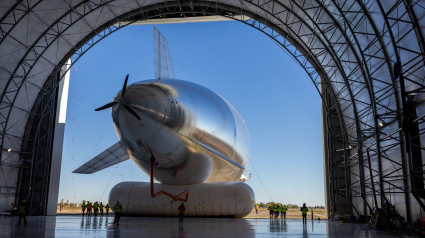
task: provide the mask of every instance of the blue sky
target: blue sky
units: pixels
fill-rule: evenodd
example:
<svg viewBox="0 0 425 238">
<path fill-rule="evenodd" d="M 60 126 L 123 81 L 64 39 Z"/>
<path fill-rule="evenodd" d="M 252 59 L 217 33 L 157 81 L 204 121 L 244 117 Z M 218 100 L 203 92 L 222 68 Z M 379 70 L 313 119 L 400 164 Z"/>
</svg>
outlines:
<svg viewBox="0 0 425 238">
<path fill-rule="evenodd" d="M 211 22 L 207 23 L 172 24 L 156 25 L 167 38 L 176 78 L 194 82 L 209 88 L 225 98 L 237 109 L 245 121 L 251 136 L 251 158 L 245 174 L 252 173 L 252 179 L 248 183 L 254 190 L 257 202 L 266 202 L 271 201 L 295 204 L 324 205 L 323 157 L 320 98 L 314 86 L 303 69 L 285 52 L 269 38 L 257 30 L 238 22 Z M 106 202 L 111 188 L 120 181 L 141 181 L 148 182 L 148 176 L 130 160 L 91 175 L 72 174 L 72 171 L 116 142 L 117 138 L 109 111 L 94 112 L 94 109 L 108 103 L 121 88 L 126 74 L 130 74 L 129 83 L 153 78 L 153 25 L 140 25 L 125 27 L 103 40 L 86 53 L 72 68 L 63 154 L 59 198 L 73 202 L 79 202 L 84 199 L 92 201 L 97 200 Z"/>
</svg>

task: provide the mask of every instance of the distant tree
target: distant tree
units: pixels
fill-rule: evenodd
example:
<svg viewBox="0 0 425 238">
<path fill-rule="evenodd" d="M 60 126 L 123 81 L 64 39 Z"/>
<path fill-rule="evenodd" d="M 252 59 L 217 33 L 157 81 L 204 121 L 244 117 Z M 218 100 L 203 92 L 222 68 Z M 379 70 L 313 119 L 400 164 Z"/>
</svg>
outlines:
<svg viewBox="0 0 425 238">
<path fill-rule="evenodd" d="M 261 202 L 258 204 L 259 208 L 266 208 L 266 204 L 262 202 Z"/>
</svg>

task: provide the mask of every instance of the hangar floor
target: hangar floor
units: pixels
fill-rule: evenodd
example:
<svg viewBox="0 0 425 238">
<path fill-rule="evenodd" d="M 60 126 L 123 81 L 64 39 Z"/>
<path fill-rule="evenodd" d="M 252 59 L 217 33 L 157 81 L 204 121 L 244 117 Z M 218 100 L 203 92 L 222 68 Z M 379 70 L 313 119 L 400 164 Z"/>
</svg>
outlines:
<svg viewBox="0 0 425 238">
<path fill-rule="evenodd" d="M 246 219 L 220 218 L 185 218 L 183 227 L 179 227 L 178 222 L 178 218 L 146 217 L 122 217 L 120 223 L 120 227 L 113 227 L 114 216 L 101 216 L 88 218 L 75 215 L 69 216 L 27 217 L 28 225 L 17 226 L 18 221 L 18 217 L 10 217 L 0 218 L 0 225 L 1 237 L 174 237 L 178 238 L 201 237 L 218 237 L 222 238 L 229 237 L 307 237 L 389 237 L 390 235 L 382 231 L 370 230 L 365 224 L 351 224 L 328 221 L 315 221 L 312 223 L 310 219 L 305 227 L 300 220 L 292 220 Z"/>
</svg>

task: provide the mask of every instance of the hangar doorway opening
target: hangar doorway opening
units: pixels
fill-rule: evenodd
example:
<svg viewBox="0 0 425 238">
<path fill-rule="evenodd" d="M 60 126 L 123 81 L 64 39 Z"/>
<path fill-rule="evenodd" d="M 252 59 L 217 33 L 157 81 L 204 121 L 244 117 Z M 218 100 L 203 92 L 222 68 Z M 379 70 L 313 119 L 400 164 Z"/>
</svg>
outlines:
<svg viewBox="0 0 425 238">
<path fill-rule="evenodd" d="M 322 97 L 324 140 L 325 181 L 327 206 L 332 213 L 369 214 L 372 207 L 383 207 L 387 204 L 394 205 L 403 217 L 411 218 L 418 217 L 425 208 L 425 195 L 422 157 L 424 133 L 423 127 L 424 55 L 425 41 L 422 27 L 425 13 L 417 2 L 401 1 L 370 1 L 367 6 L 362 1 L 348 0 L 342 4 L 337 1 L 329 1 L 326 5 L 319 1 L 199 1 L 194 5 L 192 1 L 162 2 L 152 5 L 144 5 L 137 2 L 126 3 L 118 0 L 113 3 L 86 1 L 76 2 L 56 1 L 62 14 L 52 14 L 48 2 L 19 2 L 7 5 L 0 20 L 4 33 L 0 39 L 2 63 L 0 72 L 7 80 L 1 81 L 3 88 L 1 99 L 2 151 L 1 206 L 6 209 L 13 202 L 28 196 L 32 214 L 46 214 L 48 203 L 56 205 L 59 151 L 55 152 L 55 142 L 60 138 L 53 134 L 53 128 L 61 127 L 55 124 L 57 87 L 65 73 L 67 60 L 76 55 L 81 56 L 100 40 L 129 23 L 151 19 L 177 18 L 186 20 L 193 16 L 219 15 L 235 19 L 260 30 L 278 43 L 301 65 Z"/>
<path fill-rule="evenodd" d="M 176 78 L 193 82 L 209 88 L 227 100 L 238 110 L 248 127 L 251 139 L 251 155 L 244 174 L 253 178 L 247 182 L 253 189 L 256 194 L 256 201 L 265 203 L 273 201 L 285 204 L 301 205 L 305 202 L 310 206 L 325 206 L 324 192 L 321 107 L 320 96 L 304 70 L 278 45 L 267 36 L 250 27 L 235 21 L 220 21 L 208 23 L 164 24 L 157 26 L 167 38 Z M 129 73 L 129 84 L 153 78 L 153 25 L 136 25 L 126 27 L 102 40 L 73 65 L 71 69 L 69 100 L 65 134 L 59 194 L 59 202 L 80 203 L 84 200 L 108 202 L 109 192 L 114 185 L 124 181 L 149 181 L 149 177 L 130 160 L 90 175 L 72 174 L 74 170 L 116 142 L 117 138 L 109 110 L 95 113 L 94 109 L 108 102 L 121 88 L 125 75 Z"/>
</svg>

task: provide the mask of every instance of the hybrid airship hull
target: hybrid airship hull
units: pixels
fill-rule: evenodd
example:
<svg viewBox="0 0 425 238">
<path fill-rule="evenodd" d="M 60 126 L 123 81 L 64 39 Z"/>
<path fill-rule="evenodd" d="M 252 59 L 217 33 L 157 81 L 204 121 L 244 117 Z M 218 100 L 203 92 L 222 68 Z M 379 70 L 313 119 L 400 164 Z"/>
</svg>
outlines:
<svg viewBox="0 0 425 238">
<path fill-rule="evenodd" d="M 110 192 L 109 203 L 114 205 L 117 200 L 121 202 L 124 214 L 153 215 L 176 215 L 178 203 L 185 202 L 191 216 L 230 216 L 241 217 L 249 214 L 254 204 L 254 194 L 251 188 L 246 184 L 238 182 L 243 176 L 249 152 L 249 135 L 244 122 L 234 107 L 223 98 L 209 89 L 191 82 L 175 79 L 165 38 L 155 29 L 155 66 L 155 79 L 138 82 L 127 87 L 128 74 L 125 80 L 123 88 L 115 97 L 113 101 L 97 109 L 98 111 L 110 108 L 114 125 L 119 141 L 103 152 L 74 171 L 74 173 L 90 174 L 131 158 L 135 164 L 150 176 L 150 183 L 126 182 L 116 185 Z M 154 184 L 154 179 L 160 182 Z"/>
<path fill-rule="evenodd" d="M 221 97 L 205 87 L 186 81 L 172 79 L 174 80 L 153 80 L 141 82 L 130 86 L 126 89 L 125 102 L 139 115 L 140 121 L 119 104 L 115 105 L 112 109 L 112 115 L 117 134 L 124 145 L 133 161 L 148 174 L 150 174 L 150 152 L 148 148 L 153 152 L 156 159 L 155 164 L 155 179 L 166 184 L 193 184 L 205 182 L 221 182 L 238 181 L 242 176 L 248 155 L 249 139 L 246 127 L 239 114 L 233 107 Z M 122 100 L 120 91 L 114 100 Z"/>
</svg>

